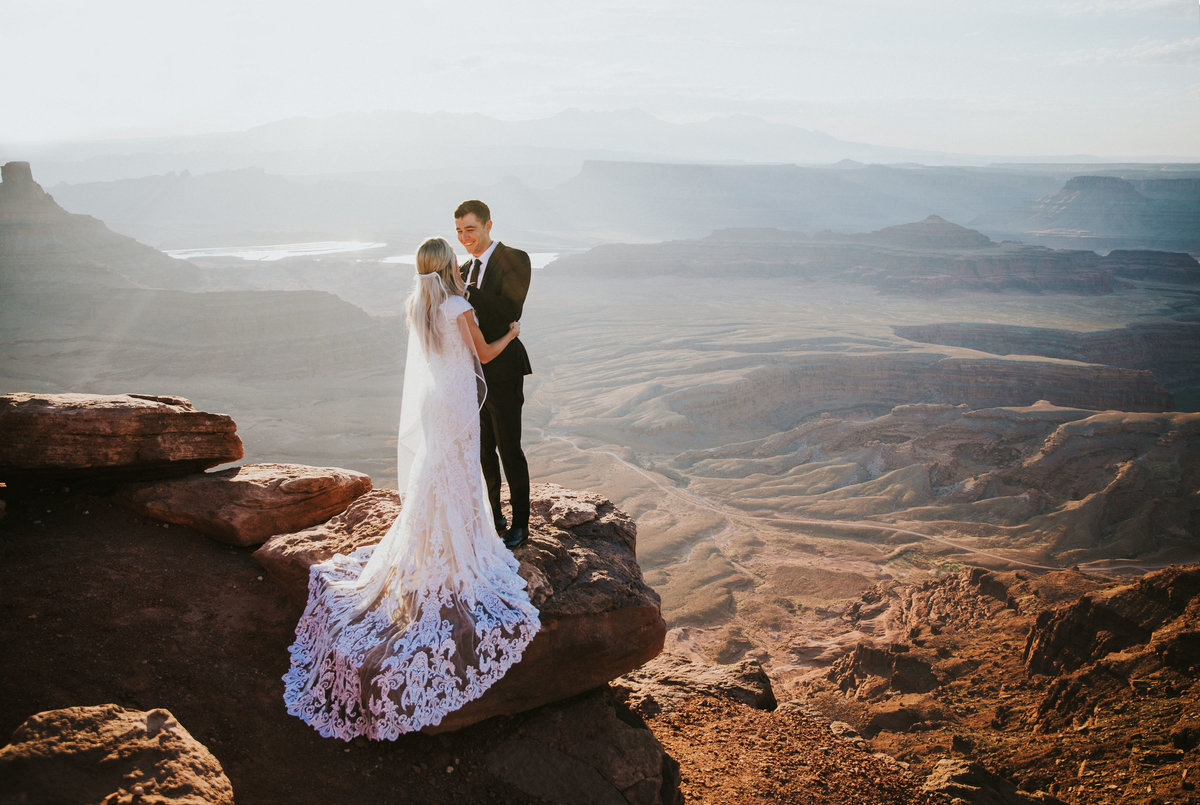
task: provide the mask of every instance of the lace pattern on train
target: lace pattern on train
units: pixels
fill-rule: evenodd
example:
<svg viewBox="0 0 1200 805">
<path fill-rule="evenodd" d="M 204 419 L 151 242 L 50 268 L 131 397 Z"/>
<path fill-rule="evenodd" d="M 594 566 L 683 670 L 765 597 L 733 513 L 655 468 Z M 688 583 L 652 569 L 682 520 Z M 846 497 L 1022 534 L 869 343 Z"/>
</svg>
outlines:
<svg viewBox="0 0 1200 805">
<path fill-rule="evenodd" d="M 443 305 L 446 334 L 442 354 L 427 356 L 434 389 L 420 406 L 425 445 L 412 463 L 401 514 L 381 542 L 311 567 L 306 610 L 297 625 L 289 672 L 284 676 L 286 708 L 328 737 L 389 739 L 441 722 L 446 714 L 479 697 L 517 661 L 538 630 L 541 622 L 517 571 L 518 563 L 496 536 L 485 501 L 479 469 L 479 436 L 473 354 L 460 336 L 454 320 L 467 303 L 456 296 Z"/>
</svg>

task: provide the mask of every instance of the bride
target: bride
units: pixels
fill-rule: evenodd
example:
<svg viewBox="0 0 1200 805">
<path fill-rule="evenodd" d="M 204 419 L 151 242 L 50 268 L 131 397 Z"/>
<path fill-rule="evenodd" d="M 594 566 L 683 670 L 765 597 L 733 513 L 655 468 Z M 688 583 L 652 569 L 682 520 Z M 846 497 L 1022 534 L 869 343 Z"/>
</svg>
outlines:
<svg viewBox="0 0 1200 805">
<path fill-rule="evenodd" d="M 416 282 L 408 303 L 409 335 L 398 446 L 398 467 L 403 505 L 401 513 L 379 544 L 360 548 L 348 556 L 339 554 L 311 568 L 307 606 L 297 626 L 284 693 L 286 708 L 326 737 L 388 739 L 440 723 L 446 714 L 479 697 L 515 663 L 540 627 L 539 613 L 531 604 L 515 559 L 496 536 L 481 477 L 478 411 L 485 389 L 479 364 L 493 359 L 520 331 L 516 321 L 499 340 L 487 344 L 462 293 L 464 288 L 452 247 L 442 238 L 429 238 L 418 249 Z"/>
</svg>

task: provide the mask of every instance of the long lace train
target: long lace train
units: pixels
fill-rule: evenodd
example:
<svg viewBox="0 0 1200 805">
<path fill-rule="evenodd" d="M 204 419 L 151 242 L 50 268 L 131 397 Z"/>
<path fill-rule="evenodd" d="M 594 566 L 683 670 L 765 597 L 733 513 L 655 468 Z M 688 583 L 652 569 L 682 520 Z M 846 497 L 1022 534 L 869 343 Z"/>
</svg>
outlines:
<svg viewBox="0 0 1200 805">
<path fill-rule="evenodd" d="M 390 739 L 440 722 L 446 714 L 479 697 L 517 661 L 538 629 L 537 615 L 496 595 L 490 602 L 441 587 L 387 597 L 337 634 L 330 634 L 329 624 L 339 621 L 339 610 L 359 605 L 354 594 L 341 594 L 328 583 L 330 579 L 353 580 L 370 557 L 371 547 L 347 556 L 337 556 L 310 576 L 310 603 L 297 628 L 297 638 L 291 649 L 292 667 L 284 678 L 288 712 L 303 719 L 325 737 Z M 523 590 L 509 590 L 519 600 Z"/>
<path fill-rule="evenodd" d="M 421 440 L 409 467 L 402 512 L 380 543 L 335 557 L 311 567 L 307 603 L 290 650 L 291 666 L 284 678 L 286 708 L 327 737 L 388 739 L 441 722 L 446 714 L 479 697 L 513 665 L 540 628 L 538 613 L 530 601 L 515 559 L 496 537 L 485 500 L 479 466 L 476 365 L 453 320 L 470 306 L 458 296 L 442 303 L 444 337 L 440 350 L 426 354 L 411 333 L 404 406 L 419 425 Z M 430 382 L 410 390 L 414 361 L 419 361 Z"/>
</svg>

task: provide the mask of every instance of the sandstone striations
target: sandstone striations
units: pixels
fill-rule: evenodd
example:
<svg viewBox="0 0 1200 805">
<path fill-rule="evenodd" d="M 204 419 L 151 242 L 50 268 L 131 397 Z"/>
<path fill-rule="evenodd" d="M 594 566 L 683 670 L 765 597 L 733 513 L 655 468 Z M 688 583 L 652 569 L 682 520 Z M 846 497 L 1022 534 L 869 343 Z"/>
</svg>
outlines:
<svg viewBox="0 0 1200 805">
<path fill-rule="evenodd" d="M 257 463 L 218 472 L 195 474 L 176 479 L 128 485 L 118 490 L 115 500 L 141 514 L 194 529 L 227 543 L 242 546 L 259 545 L 272 535 L 290 532 L 323 522 L 343 512 L 357 498 L 371 489 L 371 479 L 364 474 L 339 468 L 317 468 L 291 464 Z"/>
<path fill-rule="evenodd" d="M 1115 276 L 1135 281 L 1191 285 L 1200 282 L 1200 261 L 1188 253 L 1156 251 L 1142 249 L 1136 250 L 1114 249 L 1102 260 L 1102 264 L 1111 270 Z"/>
<path fill-rule="evenodd" d="M 970 323 L 946 323 L 894 327 L 896 335 L 913 341 L 968 348 L 998 355 L 1028 355 L 1132 369 L 1147 370 L 1167 389 L 1200 385 L 1200 363 L 1193 357 L 1200 353 L 1200 324 L 1192 322 L 1164 322 L 1149 324 L 1134 324 L 1118 329 L 1085 332 L 1009 325 Z"/>
<path fill-rule="evenodd" d="M 15 730 L 8 745 L 0 749 L 0 776 L 3 802 L 53 803 L 145 803 L 149 805 L 234 805 L 231 783 L 216 758 L 164 708 L 143 712 L 112 704 L 45 711 L 29 718 Z"/>
<path fill-rule="evenodd" d="M 1186 671 L 1195 616 L 1167 617 L 1190 607 L 1181 579 L 1153 594 L 1176 609 L 1138 599 L 1117 614 L 1078 602 L 1084 595 L 1103 605 L 1114 567 L 1130 573 L 1170 561 L 1194 562 L 1200 483 L 1200 414 L 1097 412 L 1038 403 L 1034 406 L 972 410 L 964 406 L 906 404 L 879 418 L 821 417 L 763 439 L 682 453 L 676 461 L 698 499 L 711 502 L 710 487 L 740 510 L 717 543 L 743 581 L 727 609 L 700 629 L 674 597 L 678 567 L 647 572 L 662 593 L 669 625 L 667 649 L 696 659 L 759 660 L 781 701 L 797 698 L 826 718 L 849 722 L 870 745 L 929 775 L 944 757 L 978 761 L 1032 797 L 1039 789 L 1070 803 L 1118 802 L 1120 794 L 1150 791 L 1165 802 L 1177 792 L 1181 768 L 1192 768 L 1194 758 L 1160 746 L 1194 708 L 1195 693 L 1176 679 Z M 1068 660 L 1083 647 L 1110 646 L 1104 658 L 1031 676 L 1023 650 L 1040 612 L 1074 606 L 1075 617 L 1048 619 L 1038 655 Z M 1133 707 L 1127 699 L 1153 685 L 1157 674 L 1165 686 Z M 1084 771 L 1055 762 L 1064 757 L 1090 758 Z M 1085 571 L 1039 571 L 1073 562 Z M 1165 654 L 1178 663 L 1170 669 L 1150 661 Z M 965 564 L 1005 569 L 954 572 Z M 1126 667 L 1146 669 L 1131 684 Z M 744 522 L 751 534 L 740 538 L 734 528 Z M 1154 727 L 1135 725 L 1142 713 Z"/>
<path fill-rule="evenodd" d="M 954 358 L 925 354 L 895 354 L 884 356 L 837 356 L 800 358 L 723 382 L 715 377 L 706 388 L 681 390 L 664 395 L 661 403 L 686 417 L 677 427 L 692 429 L 723 429 L 743 422 L 760 423 L 782 431 L 815 414 L 870 412 L 910 403 L 962 404 L 972 408 L 1031 405 L 1043 399 L 1059 406 L 1098 410 L 1159 411 L 1172 409 L 1172 398 L 1148 371 L 1061 363 Z"/>
<path fill-rule="evenodd" d="M 0 480 L 11 482 L 53 479 L 91 478 L 122 479 L 186 474 L 242 458 L 244 448 L 230 416 L 197 411 L 185 398 L 167 396 L 12 393 L 0 397 Z"/>
<path fill-rule="evenodd" d="M 956 538 L 960 557 L 987 562 L 987 555 L 971 556 L 972 549 L 997 549 L 1017 560 L 1065 562 L 1137 557 L 1179 560 L 1194 555 L 1190 529 L 1200 516 L 1200 458 L 1193 447 L 1200 438 L 1200 414 L 1099 412 L 1040 403 L 1032 406 L 971 410 L 964 406 L 900 405 L 885 416 L 861 420 L 824 417 L 770 438 L 721 449 L 680 454 L 676 465 L 694 476 L 737 492 L 739 505 L 746 513 L 785 506 L 784 513 L 846 523 L 870 517 L 879 522 L 937 525 L 917 530 Z M 903 546 L 907 538 L 900 533 L 890 541 Z"/>
<path fill-rule="evenodd" d="M 1083 597 L 1071 605 L 1040 613 L 1029 635 L 1025 651 L 1026 666 L 1031 673 L 1044 674 L 1068 673 L 1129 648 L 1146 645 L 1157 631 L 1176 641 L 1182 636 L 1173 624 L 1192 609 L 1200 594 L 1200 569 L 1170 568 L 1147 576 L 1132 585 L 1117 587 Z M 1155 648 L 1163 661 L 1178 663 L 1181 670 L 1187 670 L 1200 659 L 1200 655 L 1189 654 L 1187 645 L 1178 645 L 1183 652 L 1173 651 L 1160 642 Z"/>
<path fill-rule="evenodd" d="M 531 536 L 516 553 L 533 602 L 540 612 L 542 628 L 517 665 L 479 699 L 464 706 L 427 732 L 453 730 L 497 715 L 515 713 L 569 697 L 605 683 L 653 658 L 661 650 L 665 634 L 657 594 L 645 584 L 635 557 L 635 528 L 633 522 L 605 499 L 551 485 L 537 485 L 531 496 Z M 302 532 L 272 537 L 254 555 L 296 603 L 305 601 L 309 566 L 334 554 L 377 542 L 400 503 L 393 492 L 362 501 L 334 522 Z M 391 496 L 390 504 L 379 498 Z"/>
<path fill-rule="evenodd" d="M 805 273 L 800 256 L 821 238 L 768 230 L 726 231 L 704 241 L 597 249 L 574 271 L 565 257 L 539 277 L 541 292 L 620 300 L 566 313 L 541 309 L 553 331 L 542 351 L 554 355 L 553 375 L 539 375 L 537 464 L 570 474 L 571 487 L 613 489 L 621 507 L 639 517 L 639 554 L 648 578 L 662 596 L 664 616 L 696 654 L 726 662 L 773 649 L 777 634 L 802 630 L 821 608 L 841 605 L 881 578 L 939 574 L 965 563 L 996 567 L 1195 562 L 1193 499 L 1186 491 L 1196 452 L 1176 430 L 1177 419 L 1149 415 L 1197 408 L 1189 382 L 1196 372 L 1190 336 L 1198 299 L 1188 288 L 1118 284 L 1110 294 L 961 292 L 939 300 L 889 292 Z M 909 330 L 958 320 L 1030 328 L 1031 351 L 988 355 L 974 343 L 934 346 L 902 338 Z M 1100 415 L 1120 423 L 1120 410 L 1148 416 L 1121 437 L 1106 429 L 1091 452 L 1084 437 L 1054 445 L 1064 473 L 1019 471 L 1062 423 Z M 985 256 L 1004 244 L 971 246 L 975 238 L 947 223 L 880 236 L 947 238 L 961 258 Z M 1035 347 L 1044 330 L 1050 351 L 1059 333 L 1104 334 L 1085 354 L 1044 353 Z M 1162 427 L 1163 446 L 1151 449 L 1133 429 Z M 1068 256 L 1094 268 L 1099 257 L 1078 251 Z M 853 243 L 854 248 L 902 251 L 899 245 Z M 830 648 L 815 639 L 804 651 L 818 654 Z M 1083 471 L 1078 489 L 1065 482 L 1075 470 Z M 620 333 L 610 343 L 595 333 Z"/>
<path fill-rule="evenodd" d="M 1153 221 L 1152 205 L 1129 181 L 1109 176 L 1078 176 L 1069 180 L 1059 192 L 1043 198 L 1036 204 L 1032 224 L 1043 229 L 1080 230 L 1089 234 L 1097 231 L 1108 232 L 1124 229 L 1141 230 Z"/>
</svg>

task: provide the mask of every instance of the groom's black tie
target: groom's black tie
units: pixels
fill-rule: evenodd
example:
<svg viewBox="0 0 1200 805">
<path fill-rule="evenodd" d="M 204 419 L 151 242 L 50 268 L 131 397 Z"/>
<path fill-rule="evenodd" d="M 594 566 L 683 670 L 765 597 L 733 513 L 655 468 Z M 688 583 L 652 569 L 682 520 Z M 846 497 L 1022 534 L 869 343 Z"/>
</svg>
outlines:
<svg viewBox="0 0 1200 805">
<path fill-rule="evenodd" d="M 478 287 L 477 283 L 478 281 L 480 269 L 482 264 L 480 260 L 477 258 L 473 260 L 470 274 L 468 284 Z"/>
</svg>

